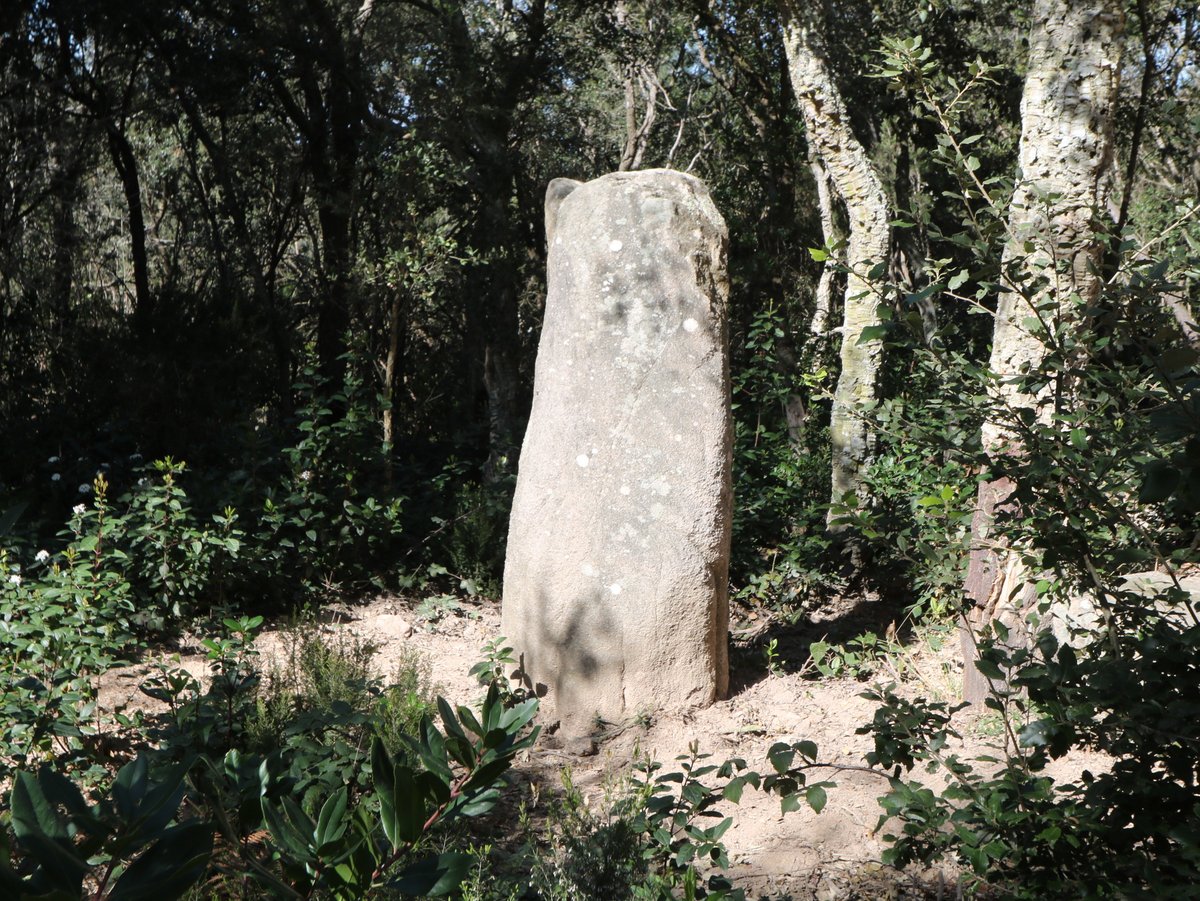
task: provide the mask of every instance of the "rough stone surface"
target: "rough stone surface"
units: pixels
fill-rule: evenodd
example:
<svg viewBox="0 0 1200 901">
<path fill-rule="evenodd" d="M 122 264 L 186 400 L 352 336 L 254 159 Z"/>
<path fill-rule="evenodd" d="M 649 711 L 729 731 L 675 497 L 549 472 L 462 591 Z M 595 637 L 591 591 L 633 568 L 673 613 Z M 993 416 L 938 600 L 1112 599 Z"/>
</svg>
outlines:
<svg viewBox="0 0 1200 901">
<path fill-rule="evenodd" d="M 600 719 L 614 724 L 646 710 L 709 704 L 727 693 L 727 584 L 731 497 L 731 425 L 726 320 L 726 227 L 700 180 L 665 169 L 612 174 L 584 184 L 556 178 L 547 190 L 548 294 L 537 361 L 533 407 L 521 454 L 509 532 L 501 630 L 515 647 L 528 680 L 543 689 L 566 734 L 584 734 Z"/>
<path fill-rule="evenodd" d="M 1200 575 L 1181 576 L 1178 580 L 1178 586 L 1187 602 L 1171 603 L 1165 598 L 1177 584 L 1168 574 L 1154 571 L 1147 571 L 1122 576 L 1116 585 L 1117 590 L 1155 599 L 1154 607 L 1163 618 L 1181 629 L 1189 628 L 1196 623 L 1192 611 L 1200 611 Z M 1076 648 L 1088 645 L 1104 626 L 1105 620 L 1103 610 L 1093 594 L 1081 594 L 1051 608 L 1049 624 L 1060 644 L 1070 644 Z"/>
</svg>

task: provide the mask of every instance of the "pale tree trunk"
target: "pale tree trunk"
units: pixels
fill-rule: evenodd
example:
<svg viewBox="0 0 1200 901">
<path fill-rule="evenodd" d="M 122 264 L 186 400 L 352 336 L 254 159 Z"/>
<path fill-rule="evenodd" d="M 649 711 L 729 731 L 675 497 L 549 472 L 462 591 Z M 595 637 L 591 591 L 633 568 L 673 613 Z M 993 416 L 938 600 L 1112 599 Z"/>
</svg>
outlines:
<svg viewBox="0 0 1200 901">
<path fill-rule="evenodd" d="M 1113 114 L 1118 83 L 1123 17 L 1115 0 L 1034 0 L 1028 69 L 1022 102 L 1022 131 L 1019 149 L 1020 172 L 1009 215 L 1009 239 L 1002 262 L 1005 289 L 998 300 L 990 368 L 999 380 L 995 398 L 1008 415 L 985 422 L 982 431 L 983 449 L 992 456 L 1023 454 L 1021 436 L 1009 426 L 1016 411 L 1032 411 L 1035 422 L 1049 424 L 1057 404 L 1069 398 L 1070 385 L 1053 383 L 1034 393 L 1022 382 L 1022 373 L 1038 371 L 1056 339 L 1077 325 L 1078 310 L 1093 306 L 1101 291 L 1100 267 L 1104 236 L 1097 234 L 1093 222 L 1106 209 L 1113 161 Z M 1017 486 L 1005 479 L 982 483 L 972 528 L 972 549 L 965 590 L 975 604 L 964 628 L 964 699 L 977 703 L 988 693 L 988 683 L 975 666 L 974 629 L 997 618 L 1018 635 L 1036 598 L 1019 554 L 994 532 L 994 512 L 1003 510 Z"/>
<path fill-rule="evenodd" d="M 882 356 L 881 339 L 860 340 L 864 329 L 879 324 L 878 297 L 865 277 L 871 268 L 888 260 L 890 233 L 886 195 L 862 145 L 851 129 L 849 115 L 826 62 L 820 6 L 807 1 L 781 2 L 784 44 L 792 85 L 806 124 L 807 138 L 846 207 L 849 223 L 849 237 L 845 261 L 849 269 L 846 281 L 841 342 L 841 368 L 831 413 L 832 473 L 832 499 L 836 504 L 847 494 L 862 495 L 862 473 L 875 451 L 874 435 L 863 413 L 876 402 L 877 378 Z"/>
<path fill-rule="evenodd" d="M 843 237 L 837 227 L 835 213 L 832 180 L 825 166 L 810 143 L 809 148 L 809 166 L 815 182 L 823 236 L 827 246 L 832 247 L 838 244 Z M 836 266 L 826 265 L 823 269 L 816 291 L 813 316 L 811 320 L 810 331 L 815 336 L 823 338 L 828 334 L 831 328 L 832 300 L 836 270 Z M 839 248 L 833 261 L 840 262 L 844 252 Z"/>
</svg>

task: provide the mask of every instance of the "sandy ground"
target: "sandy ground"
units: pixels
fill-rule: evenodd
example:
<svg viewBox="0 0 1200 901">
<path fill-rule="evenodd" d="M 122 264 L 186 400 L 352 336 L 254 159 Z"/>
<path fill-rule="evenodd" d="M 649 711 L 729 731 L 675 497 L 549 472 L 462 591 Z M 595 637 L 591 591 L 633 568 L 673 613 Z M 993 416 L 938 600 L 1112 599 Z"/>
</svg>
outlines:
<svg viewBox="0 0 1200 901">
<path fill-rule="evenodd" d="M 812 671 L 768 673 L 762 648 L 775 633 L 782 661 L 805 659 L 807 643 L 830 633 L 853 634 L 854 618 L 834 617 L 825 627 L 818 616 L 799 628 L 783 629 L 764 614 L 735 611 L 731 698 L 700 710 L 659 712 L 647 722 L 627 723 L 596 742 L 562 742 L 548 733 L 514 770 L 513 798 L 535 808 L 560 788 L 562 768 L 569 767 L 574 782 L 591 804 L 602 805 L 606 786 L 641 753 L 669 765 L 695 741 L 714 763 L 736 756 L 761 773 L 771 772 L 766 753 L 775 742 L 815 741 L 822 763 L 862 766 L 872 738 L 855 732 L 872 719 L 874 704 L 859 695 L 874 682 L 888 683 L 901 676 L 902 693 L 953 700 L 960 680 L 961 665 L 953 640 L 936 651 L 926 641 L 907 644 L 868 680 L 812 678 Z M 730 878 L 752 898 L 795 899 L 955 898 L 954 870 L 898 872 L 878 865 L 884 843 L 876 832 L 880 811 L 876 798 L 886 790 L 887 781 L 872 772 L 819 770 L 811 779 L 833 779 L 826 808 L 818 815 L 807 808 L 783 815 L 777 798 L 747 789 L 739 805 L 725 804 L 721 810 L 736 821 L 725 837 L 731 861 Z M 376 661 L 382 674 L 392 673 L 403 656 L 415 648 L 428 664 L 438 692 L 455 703 L 473 704 L 483 691 L 468 671 L 480 658 L 484 643 L 498 635 L 499 605 L 467 602 L 431 617 L 429 609 L 400 598 L 383 597 L 359 606 L 336 606 L 325 611 L 326 621 L 308 626 L 334 633 L 346 629 L 378 646 Z M 155 709 L 137 687 L 154 666 L 148 663 L 111 673 L 101 684 L 100 708 Z M 953 726 L 964 735 L 960 754 L 994 753 L 1003 744 L 995 723 L 966 711 L 956 715 Z M 178 650 L 179 664 L 200 679 L 206 675 L 206 662 L 197 639 L 184 639 Z M 288 636 L 280 630 L 266 629 L 256 641 L 265 662 L 282 652 Z M 1077 758 L 1059 762 L 1060 775 L 1074 775 L 1083 767 L 1103 767 L 1102 760 Z"/>
</svg>

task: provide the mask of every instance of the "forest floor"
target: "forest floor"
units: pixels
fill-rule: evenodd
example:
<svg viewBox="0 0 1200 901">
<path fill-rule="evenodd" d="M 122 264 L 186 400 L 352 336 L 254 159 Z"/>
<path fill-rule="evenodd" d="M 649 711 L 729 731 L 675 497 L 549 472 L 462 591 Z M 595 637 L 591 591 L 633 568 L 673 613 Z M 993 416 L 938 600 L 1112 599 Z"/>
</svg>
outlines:
<svg viewBox="0 0 1200 901">
<path fill-rule="evenodd" d="M 822 763 L 863 767 L 873 739 L 855 731 L 873 718 L 875 704 L 859 695 L 873 685 L 897 683 L 899 694 L 955 702 L 963 667 L 955 637 L 947 631 L 899 638 L 889 633 L 885 652 L 850 675 L 818 676 L 811 663 L 789 672 L 808 658 L 808 644 L 829 635 L 840 640 L 878 624 L 879 611 L 842 602 L 790 628 L 763 613 L 734 609 L 731 696 L 703 710 L 665 711 L 610 729 L 595 741 L 562 742 L 546 731 L 514 769 L 510 801 L 488 828 L 497 844 L 516 832 L 516 811 L 522 801 L 535 823 L 562 790 L 562 771 L 569 768 L 573 785 L 599 815 L 614 785 L 646 754 L 669 771 L 694 742 L 717 763 L 736 756 L 761 773 L 771 772 L 766 753 L 775 742 L 814 741 Z M 832 768 L 813 771 L 809 781 L 833 780 L 826 808 L 818 815 L 807 807 L 782 815 L 778 798 L 747 789 L 739 804 L 724 803 L 719 810 L 735 820 L 724 838 L 731 863 L 728 877 L 752 899 L 807 899 L 950 898 L 958 896 L 956 869 L 899 871 L 879 865 L 883 843 L 877 799 L 887 790 L 887 781 L 877 773 Z M 344 633 L 375 646 L 379 673 L 386 676 L 416 651 L 427 664 L 435 691 L 457 704 L 477 704 L 483 690 L 468 670 L 482 658 L 483 644 L 499 635 L 499 607 L 497 603 L 380 597 L 363 604 L 328 607 L 319 627 L 333 636 Z M 981 754 L 1003 755 L 1004 737 L 997 714 L 963 710 L 951 722 L 963 740 L 950 750 L 968 758 Z M 100 708 L 155 711 L 156 703 L 137 690 L 154 665 L 150 660 L 109 674 L 101 683 Z M 285 653 L 296 627 L 284 624 L 264 630 L 256 641 L 265 668 Z M 177 650 L 180 665 L 202 680 L 208 664 L 198 640 L 184 639 Z M 1050 775 L 1064 779 L 1105 766 L 1103 760 L 1077 756 L 1057 762 Z M 765 649 L 774 637 L 777 665 L 768 667 Z M 938 777 L 925 776 L 934 788 Z"/>
</svg>

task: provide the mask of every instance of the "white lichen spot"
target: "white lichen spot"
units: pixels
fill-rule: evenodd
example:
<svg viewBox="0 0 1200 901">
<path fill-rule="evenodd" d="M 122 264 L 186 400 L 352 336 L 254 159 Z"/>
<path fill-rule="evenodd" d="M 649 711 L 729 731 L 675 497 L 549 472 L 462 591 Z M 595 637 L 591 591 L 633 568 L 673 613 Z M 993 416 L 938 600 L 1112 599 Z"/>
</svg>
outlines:
<svg viewBox="0 0 1200 901">
<path fill-rule="evenodd" d="M 626 485 L 622 485 L 619 490 L 620 494 L 623 496 L 630 496 L 630 488 Z"/>
<path fill-rule="evenodd" d="M 621 594 L 623 589 L 619 583 L 614 583 L 609 588 L 610 592 L 613 596 L 617 596 Z"/>
<path fill-rule="evenodd" d="M 581 568 L 583 575 L 587 577 L 596 577 L 599 573 L 595 566 L 590 563 L 584 563 Z"/>
<path fill-rule="evenodd" d="M 576 459 L 576 463 L 579 467 L 584 468 L 589 467 L 590 460 L 587 454 L 579 454 Z"/>
<path fill-rule="evenodd" d="M 619 252 L 623 247 L 623 242 L 619 240 L 611 240 L 608 245 L 608 249 L 613 252 Z"/>
<path fill-rule="evenodd" d="M 678 442 L 682 440 L 682 435 L 680 434 L 675 434 L 674 436 L 674 440 Z"/>
<path fill-rule="evenodd" d="M 650 514 L 653 519 L 657 519 L 661 517 L 665 509 L 662 503 L 653 503 L 650 508 Z"/>
<path fill-rule="evenodd" d="M 554 243 L 559 246 L 562 242 L 562 240 L 561 236 L 555 238 L 555 242 Z"/>
<path fill-rule="evenodd" d="M 687 318 L 683 323 L 683 327 L 686 332 L 693 333 L 699 328 L 699 324 L 695 318 Z"/>
</svg>

